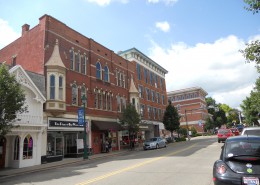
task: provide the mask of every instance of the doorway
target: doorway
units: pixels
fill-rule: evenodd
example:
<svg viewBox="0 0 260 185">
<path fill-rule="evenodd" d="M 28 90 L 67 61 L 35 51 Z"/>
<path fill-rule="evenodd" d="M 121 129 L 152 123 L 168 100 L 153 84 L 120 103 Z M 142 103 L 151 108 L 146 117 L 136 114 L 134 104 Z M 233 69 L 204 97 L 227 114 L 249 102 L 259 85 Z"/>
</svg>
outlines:
<svg viewBox="0 0 260 185">
<path fill-rule="evenodd" d="M 4 137 L 0 137 L 0 168 L 4 168 L 5 166 L 5 161 L 6 147 L 6 139 Z"/>
</svg>

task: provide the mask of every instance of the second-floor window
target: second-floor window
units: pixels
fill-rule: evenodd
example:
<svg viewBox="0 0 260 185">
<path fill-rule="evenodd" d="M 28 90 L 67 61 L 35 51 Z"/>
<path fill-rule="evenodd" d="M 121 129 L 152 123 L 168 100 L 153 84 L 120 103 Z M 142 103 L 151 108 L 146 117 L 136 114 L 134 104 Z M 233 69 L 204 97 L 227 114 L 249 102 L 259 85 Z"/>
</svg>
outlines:
<svg viewBox="0 0 260 185">
<path fill-rule="evenodd" d="M 143 86 L 139 85 L 138 89 L 139 87 L 139 97 L 142 98 L 144 97 Z"/>
<path fill-rule="evenodd" d="M 72 87 L 72 105 L 77 105 L 78 103 L 77 104 L 78 100 L 78 89 L 76 84 L 73 84 Z"/>
<path fill-rule="evenodd" d="M 59 76 L 59 100 L 63 100 L 63 77 L 61 76 Z"/>
<path fill-rule="evenodd" d="M 56 76 L 52 75 L 50 77 L 50 99 L 53 99 L 51 100 L 55 99 L 55 77 Z"/>
<path fill-rule="evenodd" d="M 146 92 L 147 100 L 150 100 L 150 89 L 146 88 Z"/>
</svg>

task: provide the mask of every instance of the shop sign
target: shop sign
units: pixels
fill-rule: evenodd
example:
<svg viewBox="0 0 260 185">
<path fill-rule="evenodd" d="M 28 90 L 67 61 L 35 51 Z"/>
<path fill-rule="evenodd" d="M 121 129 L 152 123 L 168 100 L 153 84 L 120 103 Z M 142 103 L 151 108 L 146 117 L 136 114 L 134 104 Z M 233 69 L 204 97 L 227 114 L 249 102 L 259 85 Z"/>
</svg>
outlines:
<svg viewBox="0 0 260 185">
<path fill-rule="evenodd" d="M 49 120 L 49 126 L 52 127 L 82 127 L 85 125 L 79 125 L 78 122 L 72 121 L 63 121 L 53 120 Z"/>
</svg>

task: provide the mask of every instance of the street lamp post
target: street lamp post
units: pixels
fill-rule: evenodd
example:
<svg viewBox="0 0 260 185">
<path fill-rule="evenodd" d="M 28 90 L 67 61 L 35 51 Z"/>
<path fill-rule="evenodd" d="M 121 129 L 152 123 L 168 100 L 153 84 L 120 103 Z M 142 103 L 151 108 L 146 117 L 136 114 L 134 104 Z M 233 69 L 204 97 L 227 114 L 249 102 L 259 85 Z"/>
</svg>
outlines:
<svg viewBox="0 0 260 185">
<path fill-rule="evenodd" d="M 84 152 L 83 159 L 88 159 L 87 142 L 87 135 L 86 131 L 87 133 L 86 126 L 87 126 L 86 123 L 85 112 L 86 112 L 85 110 L 86 98 L 84 93 L 82 96 L 83 109 L 84 116 L 83 121 L 84 119 L 84 142 L 83 140 L 84 148 Z"/>
<path fill-rule="evenodd" d="M 187 134 L 188 140 L 190 140 L 189 131 L 188 123 L 187 118 L 187 112 L 186 114 L 187 110 L 185 108 L 185 117 L 187 130 Z"/>
<path fill-rule="evenodd" d="M 187 118 L 187 113 L 188 111 L 193 112 L 191 111 L 198 110 L 209 109 L 214 108 L 217 113 L 219 111 L 218 107 L 217 107 L 210 105 L 210 106 L 202 108 L 190 109 L 189 110 L 185 109 L 185 116 L 187 131 L 187 136 L 189 141 L 190 139 L 189 130 Z"/>
</svg>

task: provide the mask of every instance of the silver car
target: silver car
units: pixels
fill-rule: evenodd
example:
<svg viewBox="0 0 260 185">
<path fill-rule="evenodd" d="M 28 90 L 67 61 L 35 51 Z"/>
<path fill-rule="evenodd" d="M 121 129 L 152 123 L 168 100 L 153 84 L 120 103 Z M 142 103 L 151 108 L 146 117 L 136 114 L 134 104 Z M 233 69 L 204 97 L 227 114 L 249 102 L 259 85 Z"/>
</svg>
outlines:
<svg viewBox="0 0 260 185">
<path fill-rule="evenodd" d="M 247 127 L 245 128 L 244 128 L 241 134 L 242 135 L 253 135 L 260 136 L 260 127 Z"/>
<path fill-rule="evenodd" d="M 156 149 L 164 147 L 166 147 L 166 143 L 164 139 L 160 137 L 152 137 L 154 138 L 150 138 L 148 141 L 144 142 L 143 147 L 144 150 L 152 149 Z"/>
</svg>

